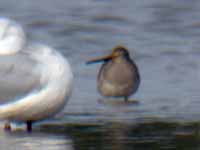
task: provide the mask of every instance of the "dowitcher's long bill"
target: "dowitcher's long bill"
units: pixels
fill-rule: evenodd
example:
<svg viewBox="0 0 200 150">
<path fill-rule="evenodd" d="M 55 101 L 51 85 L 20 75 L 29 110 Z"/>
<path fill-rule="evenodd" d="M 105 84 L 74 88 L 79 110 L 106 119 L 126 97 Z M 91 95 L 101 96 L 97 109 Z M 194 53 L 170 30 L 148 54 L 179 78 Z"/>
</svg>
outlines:
<svg viewBox="0 0 200 150">
<path fill-rule="evenodd" d="M 97 82 L 99 91 L 103 96 L 114 97 L 124 97 L 126 102 L 127 101 L 129 96 L 130 96 L 136 92 L 139 86 L 140 82 L 140 78 L 138 69 L 136 65 L 132 59 L 130 57 L 129 52 L 125 47 L 121 46 L 117 46 L 115 47 L 114 47 L 111 54 L 106 56 L 101 57 L 94 59 L 89 60 L 86 64 L 90 64 L 98 62 L 104 62 L 100 69 L 98 76 Z"/>
</svg>

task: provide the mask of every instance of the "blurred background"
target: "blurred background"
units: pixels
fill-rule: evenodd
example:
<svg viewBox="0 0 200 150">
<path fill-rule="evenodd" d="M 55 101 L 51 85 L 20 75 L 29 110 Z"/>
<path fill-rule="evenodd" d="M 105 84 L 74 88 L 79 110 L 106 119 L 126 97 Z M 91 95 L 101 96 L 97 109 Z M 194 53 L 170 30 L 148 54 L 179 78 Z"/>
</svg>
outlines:
<svg viewBox="0 0 200 150">
<path fill-rule="evenodd" d="M 198 149 L 200 140 L 199 130 L 200 110 L 200 58 L 200 14 L 200 1 L 196 0 L 170 0 L 166 1 L 156 0 L 80 0 L 73 1 L 67 0 L 24 0 L 18 1 L 12 0 L 0 1 L 0 15 L 4 17 L 9 17 L 22 25 L 30 41 L 38 41 L 53 47 L 66 56 L 72 67 L 75 77 L 74 89 L 73 94 L 63 112 L 56 117 L 44 122 L 37 124 L 34 131 L 31 135 L 21 131 L 9 134 L 2 133 L 0 136 L 0 143 L 4 149 L 13 150 L 17 148 L 24 149 L 72 149 L 76 150 L 81 149 L 99 149 L 126 150 L 133 149 Z M 137 93 L 131 98 L 139 101 L 139 105 L 118 105 L 100 103 L 100 99 L 106 99 L 100 95 L 96 88 L 96 79 L 100 64 L 93 65 L 89 66 L 85 64 L 88 59 L 110 53 L 111 49 L 115 46 L 120 44 L 125 46 L 129 49 L 131 56 L 138 65 L 141 77 L 141 84 Z"/>
</svg>

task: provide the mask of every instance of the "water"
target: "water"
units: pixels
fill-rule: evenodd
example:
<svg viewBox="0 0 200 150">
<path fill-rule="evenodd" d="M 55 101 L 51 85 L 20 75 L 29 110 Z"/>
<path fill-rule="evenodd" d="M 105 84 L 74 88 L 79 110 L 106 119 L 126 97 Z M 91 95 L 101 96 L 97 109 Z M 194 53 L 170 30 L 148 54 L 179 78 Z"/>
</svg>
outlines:
<svg viewBox="0 0 200 150">
<path fill-rule="evenodd" d="M 75 76 L 75 85 L 73 95 L 64 111 L 56 117 L 44 122 L 39 123 L 34 126 L 34 132 L 30 134 L 20 130 L 9 134 L 1 132 L 0 137 L 1 148 L 11 150 L 18 149 L 71 149 L 76 150 L 81 149 L 128 149 L 199 149 L 199 145 L 200 95 L 199 91 L 200 77 L 200 41 L 199 37 L 200 33 L 200 2 L 196 0 L 170 0 L 166 1 L 156 0 L 81 0 L 72 1 L 60 0 L 59 1 L 49 0 L 34 1 L 32 0 L 21 0 L 19 4 L 12 0 L 0 1 L 0 10 L 1 16 L 9 17 L 22 24 L 25 30 L 28 34 L 29 39 L 50 45 L 57 49 L 68 58 L 72 66 Z M 96 89 L 96 77 L 100 65 L 93 65 L 89 66 L 85 65 L 85 61 L 91 58 L 109 53 L 109 49 L 119 44 L 122 44 L 129 48 L 131 55 L 135 60 L 138 65 L 141 76 L 141 85 L 137 93 L 131 98 L 139 101 L 139 105 L 130 105 L 106 103 L 102 103 L 102 99 L 106 100 L 100 96 Z"/>
</svg>

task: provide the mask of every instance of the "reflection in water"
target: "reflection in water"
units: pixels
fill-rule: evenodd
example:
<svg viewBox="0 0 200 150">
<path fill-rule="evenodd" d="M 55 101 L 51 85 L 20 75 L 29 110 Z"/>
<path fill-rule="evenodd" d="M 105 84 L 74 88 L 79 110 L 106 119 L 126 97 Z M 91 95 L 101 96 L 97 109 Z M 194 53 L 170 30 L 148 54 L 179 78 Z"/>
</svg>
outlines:
<svg viewBox="0 0 200 150">
<path fill-rule="evenodd" d="M 21 149 L 24 150 L 73 150 L 72 142 L 69 137 L 54 134 L 50 134 L 46 133 L 45 134 L 37 132 L 37 131 L 33 133 L 30 134 L 25 131 L 13 131 L 15 132 L 7 133 L 3 133 L 3 131 L 0 135 L 0 144 L 2 149 L 7 149 L 9 146 L 9 150 Z"/>
<path fill-rule="evenodd" d="M 108 122 L 102 125 L 97 124 L 81 124 L 49 125 L 45 125 L 40 128 L 41 132 L 58 134 L 63 136 L 66 135 L 72 139 L 74 148 L 76 150 L 86 150 L 90 149 L 99 150 L 116 150 L 149 149 L 158 149 L 156 150 L 165 149 L 200 149 L 200 123 L 184 123 L 162 122 L 157 122 L 146 122 L 135 124 L 136 123 L 113 122 Z"/>
<path fill-rule="evenodd" d="M 152 118 L 141 119 L 141 118 L 131 120 L 129 116 L 125 116 L 126 112 L 118 114 L 110 116 L 106 119 L 102 116 L 98 116 L 94 117 L 94 115 L 90 116 L 82 114 L 71 114 L 71 118 L 79 118 L 79 121 L 70 119 L 67 122 L 66 119 L 53 122 L 44 123 L 41 125 L 35 127 L 33 133 L 28 133 L 24 130 L 20 129 L 21 130 L 17 129 L 10 133 L 6 133 L 1 130 L 0 137 L 0 146 L 6 149 L 9 145 L 10 150 L 20 149 L 29 150 L 41 150 L 45 149 L 58 150 L 127 150 L 140 150 L 151 149 L 155 150 L 170 149 L 184 149 L 191 150 L 200 148 L 200 122 L 185 122 L 183 119 L 183 122 L 176 120 L 174 121 L 169 119 L 167 120 Z M 120 106 L 122 108 L 115 106 L 119 113 L 119 110 L 124 110 L 128 107 Z M 120 117 L 124 116 L 123 119 Z M 111 108 L 110 106 L 107 108 Z M 98 118 L 100 119 L 93 119 Z"/>
</svg>

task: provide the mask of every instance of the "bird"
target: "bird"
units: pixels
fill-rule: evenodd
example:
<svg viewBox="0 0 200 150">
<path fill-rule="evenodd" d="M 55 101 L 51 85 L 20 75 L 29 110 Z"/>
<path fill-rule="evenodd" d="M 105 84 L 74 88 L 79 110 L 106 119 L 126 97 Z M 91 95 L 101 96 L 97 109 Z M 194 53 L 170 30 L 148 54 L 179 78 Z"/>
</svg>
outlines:
<svg viewBox="0 0 200 150">
<path fill-rule="evenodd" d="M 125 102 L 128 102 L 130 96 L 136 92 L 137 91 L 140 84 L 140 76 L 138 68 L 136 64 L 130 56 L 128 49 L 124 46 L 118 45 L 113 48 L 111 54 L 101 57 L 93 59 L 91 59 L 85 63 L 90 64 L 101 62 L 103 62 L 103 64 L 100 69 L 98 74 L 97 81 L 97 87 L 100 94 L 106 97 L 123 97 Z"/>
<path fill-rule="evenodd" d="M 67 59 L 63 55 L 53 48 L 43 44 L 34 43 L 27 40 L 26 35 L 21 25 L 11 19 L 2 17 L 0 20 L 0 120 L 6 121 L 5 125 L 5 129 L 10 129 L 10 122 L 21 122 L 26 124 L 26 128 L 28 132 L 32 132 L 32 125 L 34 122 L 46 119 L 52 117 L 63 109 L 65 105 L 69 99 L 71 95 L 73 86 L 73 78 L 74 78 L 71 67 Z"/>
</svg>

